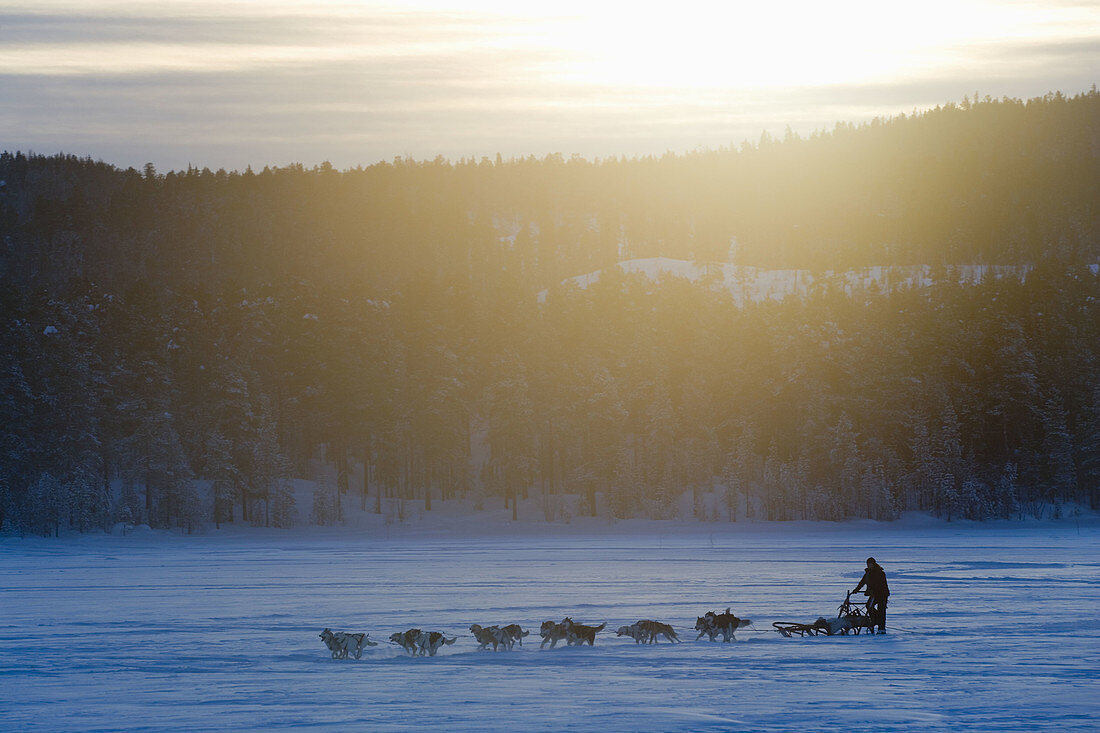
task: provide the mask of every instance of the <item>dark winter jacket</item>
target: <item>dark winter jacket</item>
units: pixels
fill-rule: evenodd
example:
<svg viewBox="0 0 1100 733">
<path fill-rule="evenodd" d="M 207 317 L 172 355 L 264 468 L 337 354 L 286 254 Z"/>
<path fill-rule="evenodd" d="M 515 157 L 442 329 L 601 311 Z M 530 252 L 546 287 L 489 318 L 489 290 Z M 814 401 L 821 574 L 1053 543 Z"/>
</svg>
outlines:
<svg viewBox="0 0 1100 733">
<path fill-rule="evenodd" d="M 882 567 L 876 564 L 866 570 L 862 578 L 854 590 L 858 592 L 865 584 L 867 588 L 867 594 L 873 598 L 881 599 L 885 599 L 889 597 L 889 589 L 885 573 Z"/>
</svg>

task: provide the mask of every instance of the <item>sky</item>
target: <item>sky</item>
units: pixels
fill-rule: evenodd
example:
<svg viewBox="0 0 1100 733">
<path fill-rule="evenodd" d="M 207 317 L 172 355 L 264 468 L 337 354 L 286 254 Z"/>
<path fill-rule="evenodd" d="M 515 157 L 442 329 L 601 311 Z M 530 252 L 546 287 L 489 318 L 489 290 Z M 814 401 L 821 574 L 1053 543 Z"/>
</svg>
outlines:
<svg viewBox="0 0 1100 733">
<path fill-rule="evenodd" d="M 800 134 L 961 101 L 965 96 L 1033 98 L 1056 90 L 1075 95 L 1100 82 L 1100 0 L 919 0 L 833 2 L 794 0 L 640 2 L 483 0 L 411 0 L 402 3 L 264 0 L 0 0 L 0 150 L 88 156 L 126 167 L 152 163 L 160 172 L 192 166 L 233 169 L 329 162 L 342 169 L 402 156 L 423 159 L 562 154 L 588 157 L 633 156 L 728 146 L 790 129 Z"/>
</svg>

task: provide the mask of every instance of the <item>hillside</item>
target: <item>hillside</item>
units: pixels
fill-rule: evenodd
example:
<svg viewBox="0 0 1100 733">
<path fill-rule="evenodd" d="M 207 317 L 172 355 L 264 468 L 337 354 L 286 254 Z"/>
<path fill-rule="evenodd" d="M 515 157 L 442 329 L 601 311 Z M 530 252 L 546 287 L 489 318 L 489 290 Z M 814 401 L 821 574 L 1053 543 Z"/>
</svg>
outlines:
<svg viewBox="0 0 1100 733">
<path fill-rule="evenodd" d="M 164 527 L 233 522 L 285 525 L 294 514 L 288 479 L 310 477 L 310 461 L 323 456 L 336 478 L 297 514 L 323 524 L 343 521 L 332 492 L 360 496 L 360 505 L 385 514 L 394 503 L 465 499 L 510 507 L 531 496 L 617 517 L 669 517 L 685 492 L 699 517 L 790 519 L 893 518 L 909 510 L 976 519 L 1062 511 L 1064 503 L 1100 503 L 1100 93 L 973 101 L 874 123 L 728 149 L 641 159 L 400 160 L 342 172 L 326 165 L 243 172 L 126 170 L 73 156 L 0 155 L 0 374 L 0 525 L 35 532 L 100 528 L 121 520 Z M 703 495 L 723 497 L 720 508 L 704 508 Z"/>
</svg>

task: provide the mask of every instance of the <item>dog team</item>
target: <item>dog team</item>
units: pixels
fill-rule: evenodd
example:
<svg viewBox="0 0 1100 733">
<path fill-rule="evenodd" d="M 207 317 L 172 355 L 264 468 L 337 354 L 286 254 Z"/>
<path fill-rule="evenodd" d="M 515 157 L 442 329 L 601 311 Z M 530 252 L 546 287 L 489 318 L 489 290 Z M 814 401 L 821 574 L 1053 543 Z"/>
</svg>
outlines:
<svg viewBox="0 0 1100 733">
<path fill-rule="evenodd" d="M 579 624 L 567 617 L 560 622 L 546 621 L 540 626 L 541 649 L 549 643 L 552 650 L 560 640 L 571 646 L 594 645 L 596 634 L 606 629 L 606 622 L 596 626 Z M 531 633 L 517 624 L 485 626 L 474 623 L 468 627 L 478 645 L 477 650 L 510 650 Z M 399 646 L 410 656 L 434 656 L 442 646 L 455 644 L 458 637 L 447 638 L 445 634 L 414 628 L 390 635 L 389 641 Z M 751 620 L 738 618 L 727 608 L 722 614 L 711 611 L 698 618 L 694 629 L 699 631 L 696 641 L 706 635 L 712 643 L 720 636 L 723 642 L 735 641 L 734 632 L 751 624 Z M 365 633 L 334 632 L 326 627 L 319 636 L 330 650 L 334 659 L 360 658 L 363 646 L 377 646 Z M 653 620 L 639 620 L 633 624 L 620 627 L 616 633 L 617 637 L 630 637 L 638 644 L 656 644 L 660 636 L 673 643 L 682 641 L 671 625 Z"/>
</svg>

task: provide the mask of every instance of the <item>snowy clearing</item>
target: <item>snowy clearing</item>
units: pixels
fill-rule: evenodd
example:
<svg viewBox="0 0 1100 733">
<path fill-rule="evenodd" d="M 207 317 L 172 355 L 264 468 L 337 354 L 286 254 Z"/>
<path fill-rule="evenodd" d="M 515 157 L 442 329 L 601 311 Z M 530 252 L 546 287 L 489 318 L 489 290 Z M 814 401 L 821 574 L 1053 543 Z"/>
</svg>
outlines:
<svg viewBox="0 0 1100 733">
<path fill-rule="evenodd" d="M 260 729 L 311 728 L 338 730 L 816 730 L 1095 730 L 1100 716 L 1100 526 L 1050 522 L 1021 525 L 888 525 L 867 523 L 762 525 L 600 524 L 465 536 L 440 536 L 405 527 L 367 537 L 346 531 L 300 534 L 257 532 L 198 537 L 158 534 L 37 539 L 0 538 L 0 729 L 28 731 Z M 868 553 L 879 559 L 891 579 L 888 636 L 784 638 L 770 631 L 772 621 L 811 621 L 834 610 L 858 578 Z M 608 623 L 594 646 L 538 650 L 538 624 L 567 615 L 582 623 Z M 694 617 L 727 606 L 756 622 L 731 644 L 695 642 Z M 409 659 L 385 639 L 412 626 L 463 635 L 434 658 Z M 519 623 L 533 632 L 515 652 L 478 652 L 467 628 L 472 624 Z M 323 627 L 368 633 L 380 646 L 365 649 L 361 660 L 334 661 L 317 636 Z M 645 617 L 673 623 L 686 643 L 638 646 L 612 630 Z"/>
</svg>

